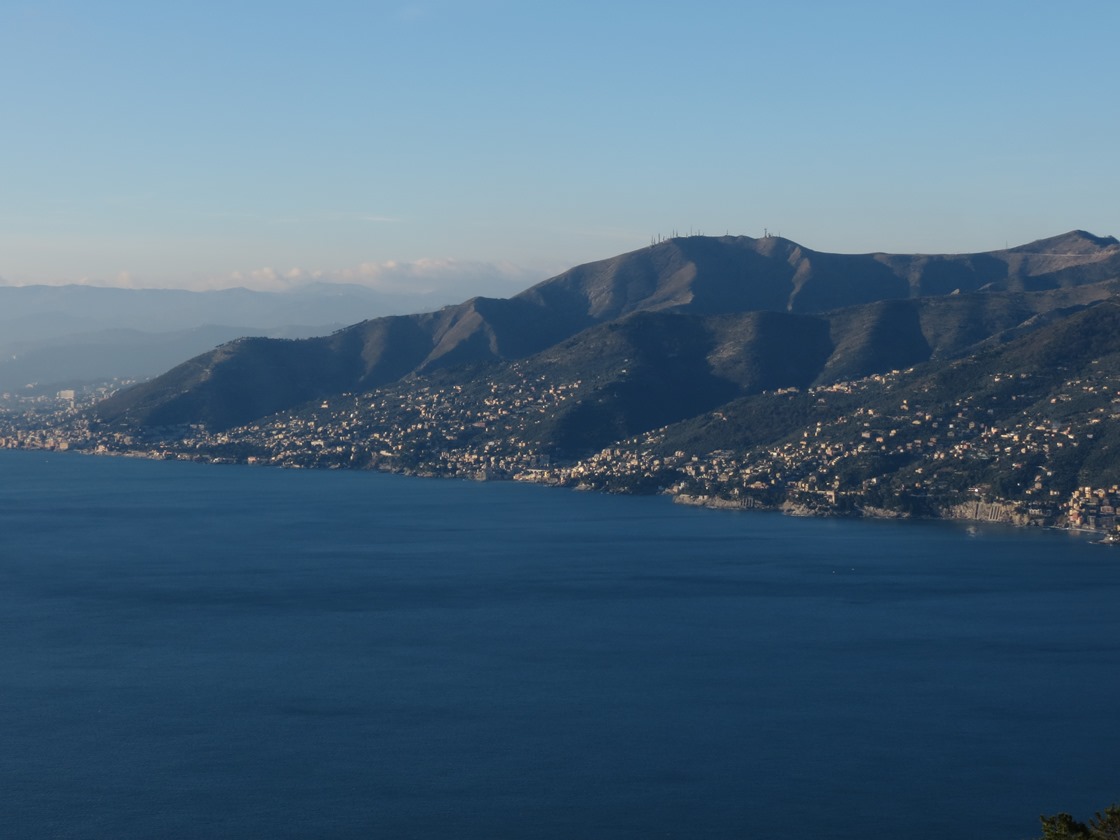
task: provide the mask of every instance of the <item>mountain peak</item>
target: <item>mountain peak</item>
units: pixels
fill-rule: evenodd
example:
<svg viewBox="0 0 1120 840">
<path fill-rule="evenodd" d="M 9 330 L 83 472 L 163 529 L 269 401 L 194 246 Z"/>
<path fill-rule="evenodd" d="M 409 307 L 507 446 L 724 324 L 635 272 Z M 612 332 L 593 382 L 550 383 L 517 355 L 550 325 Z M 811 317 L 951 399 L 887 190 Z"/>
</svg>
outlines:
<svg viewBox="0 0 1120 840">
<path fill-rule="evenodd" d="M 1113 236 L 1100 237 L 1083 230 L 1078 229 L 1056 236 L 1039 240 L 1009 249 L 1008 253 L 1040 254 L 1060 256 L 1082 256 L 1095 254 L 1107 249 L 1120 246 L 1120 242 Z"/>
<path fill-rule="evenodd" d="M 741 360 L 752 335 L 785 336 L 782 325 L 803 324 L 812 332 L 825 320 L 776 320 L 775 313 L 802 317 L 848 309 L 859 312 L 842 316 L 860 322 L 850 343 L 867 349 L 845 368 L 863 375 L 887 359 L 883 347 L 904 347 L 903 367 L 932 353 L 916 324 L 914 310 L 892 302 L 983 292 L 988 295 L 1066 290 L 1120 279 L 1120 242 L 1075 231 L 1009 251 L 975 255 L 846 255 L 813 251 L 783 237 L 676 237 L 629 253 L 572 268 L 509 299 L 474 298 L 460 305 L 425 314 L 385 317 L 363 322 L 324 338 L 297 342 L 256 341 L 235 346 L 234 351 L 201 357 L 101 404 L 96 411 L 106 421 L 150 425 L 205 424 L 213 428 L 240 424 L 339 392 L 359 393 L 396 382 L 407 376 L 461 368 L 466 370 L 528 358 L 568 341 L 561 356 L 586 339 L 598 354 L 608 332 L 594 328 L 636 316 L 675 315 L 688 324 L 710 317 L 742 325 L 741 347 L 726 343 L 726 357 Z M 780 351 L 762 351 L 768 369 L 780 370 L 796 348 L 785 345 Z M 805 346 L 817 348 L 819 336 L 814 332 Z M 690 347 L 703 346 L 705 339 L 690 337 Z M 960 324 L 958 332 L 973 336 L 973 328 Z M 632 358 L 616 366 L 630 370 Z M 652 380 L 662 375 L 650 366 Z"/>
</svg>

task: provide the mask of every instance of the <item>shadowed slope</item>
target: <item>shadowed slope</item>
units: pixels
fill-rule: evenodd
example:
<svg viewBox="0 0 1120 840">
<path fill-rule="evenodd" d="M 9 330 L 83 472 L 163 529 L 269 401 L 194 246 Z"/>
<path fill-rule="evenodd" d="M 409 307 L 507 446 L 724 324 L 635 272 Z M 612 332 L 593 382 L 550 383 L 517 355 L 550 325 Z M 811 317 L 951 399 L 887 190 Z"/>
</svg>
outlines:
<svg viewBox="0 0 1120 840">
<path fill-rule="evenodd" d="M 370 389 L 414 374 L 527 357 L 564 342 L 590 328 L 643 312 L 712 317 L 769 312 L 739 326 L 740 351 L 723 347 L 720 358 L 740 358 L 714 375 L 727 376 L 740 388 L 768 387 L 828 377 L 841 378 L 916 363 L 967 341 L 981 341 L 1042 311 L 1071 303 L 1042 295 L 1020 310 L 1006 302 L 984 315 L 973 301 L 923 309 L 917 301 L 951 293 L 1077 289 L 1120 277 L 1120 243 L 1076 231 L 1019 248 L 977 255 L 915 256 L 823 254 L 778 237 L 684 237 L 573 269 L 509 299 L 476 298 L 432 313 L 381 318 L 354 325 L 329 337 L 298 342 L 244 340 L 227 344 L 100 404 L 96 413 L 106 421 L 150 426 L 201 423 L 214 429 L 247 423 L 265 415 L 338 392 Z M 804 315 L 846 310 L 824 321 L 832 350 L 825 354 L 810 321 L 784 321 L 776 315 Z"/>
</svg>

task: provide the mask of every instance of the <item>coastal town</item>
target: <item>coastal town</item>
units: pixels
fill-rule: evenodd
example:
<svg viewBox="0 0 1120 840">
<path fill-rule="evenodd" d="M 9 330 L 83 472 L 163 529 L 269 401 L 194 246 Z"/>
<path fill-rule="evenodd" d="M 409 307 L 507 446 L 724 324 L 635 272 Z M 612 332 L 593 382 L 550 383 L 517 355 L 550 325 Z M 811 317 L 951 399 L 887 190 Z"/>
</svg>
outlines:
<svg viewBox="0 0 1120 840">
<path fill-rule="evenodd" d="M 677 426 L 657 428 L 572 458 L 544 440 L 541 425 L 593 396 L 596 382 L 526 376 L 517 363 L 469 388 L 446 381 L 409 382 L 363 394 L 344 394 L 246 426 L 215 432 L 196 427 L 130 429 L 100 426 L 89 411 L 107 388 L 32 397 L 6 394 L 0 404 L 0 447 L 53 450 L 297 468 L 370 469 L 426 476 L 486 480 L 513 480 L 611 492 L 668 494 L 681 503 L 733 509 L 775 509 L 802 515 L 951 518 L 1116 533 L 1120 488 L 1113 482 L 1084 483 L 1085 452 L 1101 443 L 1120 417 L 1120 377 L 1105 369 L 1061 381 L 1059 389 L 1045 389 L 1027 373 L 990 374 L 982 387 L 950 401 L 915 379 L 911 369 L 806 389 L 789 388 L 750 397 L 751 403 L 792 413 L 803 421 L 753 445 L 685 446 Z M 719 440 L 711 430 L 734 422 L 725 409 L 707 415 L 700 439 Z"/>
</svg>

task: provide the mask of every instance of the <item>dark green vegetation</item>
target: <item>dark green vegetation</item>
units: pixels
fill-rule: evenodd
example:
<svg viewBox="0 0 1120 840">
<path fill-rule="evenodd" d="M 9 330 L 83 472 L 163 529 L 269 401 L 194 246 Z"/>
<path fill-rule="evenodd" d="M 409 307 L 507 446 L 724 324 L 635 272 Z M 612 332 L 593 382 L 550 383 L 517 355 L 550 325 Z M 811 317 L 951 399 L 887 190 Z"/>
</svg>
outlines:
<svg viewBox="0 0 1120 840">
<path fill-rule="evenodd" d="M 813 511 L 875 511 L 937 515 L 980 501 L 1014 500 L 1016 521 L 1053 521 L 1073 489 L 1118 484 L 1120 369 L 1116 338 L 1120 333 L 1120 242 L 1078 231 L 1016 248 L 974 256 L 822 255 L 780 238 L 688 237 L 574 269 L 507 300 L 477 298 L 433 313 L 373 319 L 321 338 L 293 341 L 241 338 L 98 404 L 83 445 L 170 451 L 206 457 L 313 466 L 376 467 L 433 474 L 520 478 L 636 492 L 667 491 L 706 503 L 745 505 L 790 503 Z M 1112 499 L 1096 496 L 1095 507 L 1111 516 Z"/>
<path fill-rule="evenodd" d="M 1070 814 L 1064 813 L 1041 817 L 1043 833 L 1039 840 L 1120 840 L 1120 805 L 1113 804 L 1106 808 L 1103 813 L 1099 812 L 1086 824 L 1076 820 Z"/>
</svg>

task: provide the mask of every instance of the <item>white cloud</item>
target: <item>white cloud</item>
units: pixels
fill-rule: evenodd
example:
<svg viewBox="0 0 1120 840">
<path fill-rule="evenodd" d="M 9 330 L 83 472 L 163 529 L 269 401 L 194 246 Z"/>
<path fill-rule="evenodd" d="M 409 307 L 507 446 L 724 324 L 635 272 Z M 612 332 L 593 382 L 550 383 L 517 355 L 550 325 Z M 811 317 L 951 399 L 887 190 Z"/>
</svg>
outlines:
<svg viewBox="0 0 1120 840">
<path fill-rule="evenodd" d="M 439 258 L 426 258 L 410 262 L 389 261 L 378 263 L 369 262 L 337 272 L 332 280 L 369 286 L 385 292 L 408 294 L 436 294 L 453 290 L 465 292 L 467 296 L 475 294 L 504 295 L 515 293 L 543 278 L 537 272 L 506 262 L 493 263 Z"/>
<path fill-rule="evenodd" d="M 270 266 L 241 269 L 222 274 L 197 274 L 186 276 L 162 272 L 156 275 L 128 270 L 97 276 L 38 278 L 33 279 L 14 276 L 0 278 L 0 285 L 23 285 L 32 284 L 59 285 L 74 284 L 135 289 L 146 288 L 175 288 L 203 291 L 239 287 L 260 291 L 288 291 L 311 283 L 334 283 L 364 286 L 389 295 L 416 299 L 436 306 L 458 302 L 474 296 L 508 297 L 558 272 L 561 268 L 545 267 L 526 267 L 503 261 L 492 262 L 437 258 L 423 258 L 412 261 L 371 261 L 340 268 L 309 268 L 294 266 L 280 269 Z"/>
<path fill-rule="evenodd" d="M 224 278 L 209 278 L 202 283 L 191 284 L 193 288 L 218 288 L 238 286 L 265 291 L 283 291 L 310 283 L 340 283 L 364 286 L 387 294 L 430 297 L 458 301 L 475 295 L 496 296 L 510 296 L 545 278 L 546 273 L 507 262 L 468 261 L 445 258 L 425 258 L 413 261 L 399 261 L 367 262 L 337 269 L 309 269 L 296 266 L 282 271 L 269 267 L 236 271 Z"/>
</svg>

